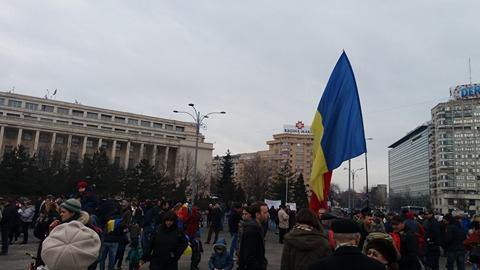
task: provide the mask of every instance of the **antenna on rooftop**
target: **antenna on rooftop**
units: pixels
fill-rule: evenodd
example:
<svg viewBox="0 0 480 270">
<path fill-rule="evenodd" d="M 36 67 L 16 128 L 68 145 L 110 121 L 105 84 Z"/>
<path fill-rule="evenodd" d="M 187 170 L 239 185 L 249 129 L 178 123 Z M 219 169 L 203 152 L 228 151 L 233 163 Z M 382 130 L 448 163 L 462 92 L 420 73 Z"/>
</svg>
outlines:
<svg viewBox="0 0 480 270">
<path fill-rule="evenodd" d="M 471 64 L 471 59 L 469 56 L 469 76 L 470 84 L 472 84 L 472 79 Z"/>
</svg>

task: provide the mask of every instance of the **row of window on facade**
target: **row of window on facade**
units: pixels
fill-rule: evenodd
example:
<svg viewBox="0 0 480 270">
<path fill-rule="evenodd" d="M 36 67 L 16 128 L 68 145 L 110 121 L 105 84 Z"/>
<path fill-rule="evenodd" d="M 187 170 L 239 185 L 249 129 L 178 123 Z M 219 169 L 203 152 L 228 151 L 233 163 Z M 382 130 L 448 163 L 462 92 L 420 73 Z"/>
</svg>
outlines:
<svg viewBox="0 0 480 270">
<path fill-rule="evenodd" d="M 464 199 L 466 200 L 458 199 L 446 199 L 448 205 L 453 205 L 451 206 L 463 204 L 469 205 L 473 205 L 472 206 L 476 204 L 476 200 L 472 199 Z M 435 198 L 433 199 L 432 200 L 434 205 L 442 205 L 442 198 Z"/>
<path fill-rule="evenodd" d="M 102 121 L 112 121 L 123 124 L 127 123 L 131 125 L 147 127 L 151 127 L 161 129 L 163 128 L 167 130 L 174 130 L 178 132 L 184 132 L 185 128 L 181 126 L 176 126 L 169 124 L 165 124 L 136 119 L 109 115 L 101 113 L 101 114 L 93 112 L 86 112 L 86 118 L 93 119 L 99 119 L 99 114 Z M 29 102 L 25 102 L 25 109 L 35 111 L 39 110 L 41 111 L 53 113 L 55 110 L 55 106 L 45 105 L 41 105 L 34 103 Z M 56 112 L 62 115 L 72 115 L 78 117 L 85 117 L 85 112 L 80 110 L 57 107 Z M 10 99 L 9 98 L 7 106 L 17 108 L 22 108 L 23 101 Z M 4 98 L 0 98 L 0 105 L 4 105 Z"/>
</svg>

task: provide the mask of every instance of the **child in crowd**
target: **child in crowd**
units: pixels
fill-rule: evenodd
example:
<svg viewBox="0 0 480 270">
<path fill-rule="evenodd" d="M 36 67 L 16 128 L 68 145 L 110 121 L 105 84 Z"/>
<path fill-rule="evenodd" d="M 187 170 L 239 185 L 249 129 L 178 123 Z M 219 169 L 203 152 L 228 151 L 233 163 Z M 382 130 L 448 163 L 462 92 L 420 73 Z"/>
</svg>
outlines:
<svg viewBox="0 0 480 270">
<path fill-rule="evenodd" d="M 192 249 L 191 266 L 190 270 L 198 270 L 199 268 L 199 264 L 201 260 L 201 253 L 203 252 L 203 248 L 199 230 L 197 231 L 194 237 L 189 240 L 190 241 L 190 245 Z"/>
<path fill-rule="evenodd" d="M 221 238 L 213 245 L 214 251 L 211 256 L 209 262 L 209 270 L 229 270 L 233 269 L 233 261 L 232 257 L 228 254 L 226 242 L 224 238 Z"/>
<path fill-rule="evenodd" d="M 127 256 L 126 261 L 129 262 L 129 270 L 137 270 L 140 268 L 139 263 L 142 256 L 142 249 L 140 245 L 138 240 L 132 240 L 132 242 L 130 246 L 131 248 Z"/>
</svg>

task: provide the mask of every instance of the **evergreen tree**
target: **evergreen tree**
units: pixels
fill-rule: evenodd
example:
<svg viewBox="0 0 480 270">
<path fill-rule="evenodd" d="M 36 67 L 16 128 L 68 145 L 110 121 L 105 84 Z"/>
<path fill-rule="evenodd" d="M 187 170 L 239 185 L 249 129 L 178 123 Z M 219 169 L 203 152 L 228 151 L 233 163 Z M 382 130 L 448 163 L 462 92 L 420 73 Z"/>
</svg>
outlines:
<svg viewBox="0 0 480 270">
<path fill-rule="evenodd" d="M 307 208 L 308 204 L 308 196 L 306 192 L 306 189 L 304 181 L 303 174 L 300 174 L 296 179 L 294 182 L 293 189 L 293 197 L 291 201 L 296 203 L 297 209 Z"/>
<path fill-rule="evenodd" d="M 0 164 L 0 186 L 4 194 L 12 194 L 35 195 L 42 189 L 42 185 L 37 181 L 38 173 L 38 169 L 36 166 L 35 157 L 30 157 L 29 153 L 25 151 L 25 148 L 21 145 L 20 145 L 11 151 L 4 154 L 2 162 Z"/>
<path fill-rule="evenodd" d="M 284 203 L 286 203 L 286 189 L 288 184 L 288 201 L 291 202 L 293 198 L 292 197 L 294 194 L 294 173 L 291 172 L 289 164 L 285 163 L 277 172 L 277 173 L 273 178 L 271 182 L 267 191 L 267 198 L 274 200 L 280 200 Z"/>
<path fill-rule="evenodd" d="M 235 185 L 233 181 L 234 170 L 232 158 L 229 149 L 226 153 L 222 160 L 222 167 L 218 181 L 216 187 L 217 195 L 222 202 L 228 206 L 234 197 L 235 191 Z"/>
</svg>

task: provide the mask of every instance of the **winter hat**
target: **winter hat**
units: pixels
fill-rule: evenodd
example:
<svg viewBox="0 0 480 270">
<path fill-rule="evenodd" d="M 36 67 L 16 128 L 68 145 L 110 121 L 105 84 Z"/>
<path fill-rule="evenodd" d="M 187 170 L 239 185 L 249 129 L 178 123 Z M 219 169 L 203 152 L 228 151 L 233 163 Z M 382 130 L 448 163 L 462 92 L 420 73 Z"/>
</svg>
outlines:
<svg viewBox="0 0 480 270">
<path fill-rule="evenodd" d="M 366 244 L 365 250 L 367 251 L 370 249 L 374 249 L 378 251 L 381 255 L 383 255 L 388 262 L 389 264 L 397 262 L 399 258 L 398 253 L 394 246 L 392 242 L 387 239 L 379 238 L 375 238 L 377 239 L 373 239 Z"/>
<path fill-rule="evenodd" d="M 334 233 L 340 233 L 338 234 L 347 233 L 359 233 L 360 231 L 359 227 L 355 221 L 347 219 L 340 219 L 333 222 L 331 228 Z"/>
<path fill-rule="evenodd" d="M 101 245 L 101 241 L 97 233 L 83 225 L 81 222 L 75 221 L 70 222 L 59 225 L 52 230 L 47 238 L 43 241 L 41 256 L 42 259 L 50 270 L 62 270 L 66 269 L 73 270 L 83 270 L 95 262 L 98 257 Z"/>
<path fill-rule="evenodd" d="M 78 182 L 77 185 L 77 189 L 79 189 L 84 188 L 84 189 L 88 186 L 87 182 L 82 180 L 83 181 Z"/>
<path fill-rule="evenodd" d="M 81 202 L 76 199 L 75 199 L 72 198 L 67 200 L 60 205 L 61 208 L 64 208 L 70 211 L 70 212 L 79 213 L 80 213 L 81 209 Z"/>
</svg>

